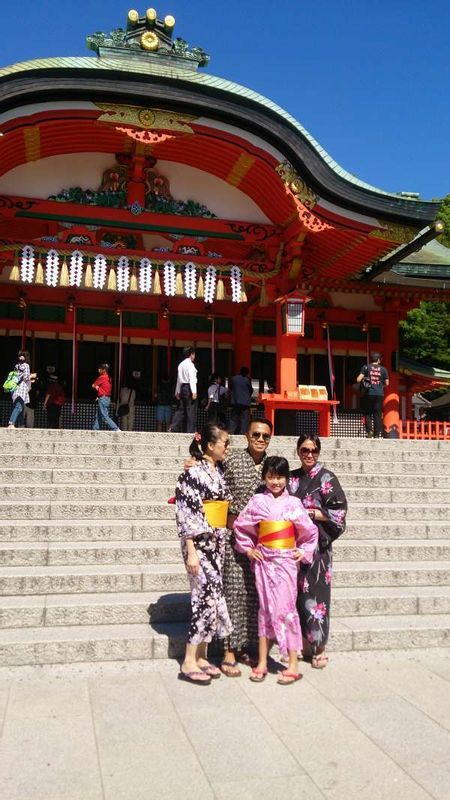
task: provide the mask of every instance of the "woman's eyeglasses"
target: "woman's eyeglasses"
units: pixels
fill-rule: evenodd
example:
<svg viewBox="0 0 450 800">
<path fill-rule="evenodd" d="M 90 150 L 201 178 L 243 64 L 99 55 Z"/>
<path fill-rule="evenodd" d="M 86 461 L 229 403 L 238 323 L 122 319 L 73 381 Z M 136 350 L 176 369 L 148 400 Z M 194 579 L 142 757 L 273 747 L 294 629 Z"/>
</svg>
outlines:
<svg viewBox="0 0 450 800">
<path fill-rule="evenodd" d="M 305 455 L 311 454 L 312 455 L 318 455 L 319 451 L 317 448 L 313 448 L 301 447 L 300 450 L 300 454 Z"/>
<path fill-rule="evenodd" d="M 255 431 L 250 434 L 251 438 L 256 441 L 257 440 L 262 439 L 266 442 L 270 441 L 271 435 L 272 434 L 257 432 Z"/>
</svg>

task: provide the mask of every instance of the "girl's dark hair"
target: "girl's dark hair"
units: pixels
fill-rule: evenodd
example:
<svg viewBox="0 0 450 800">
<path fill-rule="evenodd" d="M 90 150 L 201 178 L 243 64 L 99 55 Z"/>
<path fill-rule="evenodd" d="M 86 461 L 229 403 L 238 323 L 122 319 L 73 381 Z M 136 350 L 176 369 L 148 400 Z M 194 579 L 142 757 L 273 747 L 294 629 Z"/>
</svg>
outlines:
<svg viewBox="0 0 450 800">
<path fill-rule="evenodd" d="M 99 368 L 103 370 L 107 373 L 109 374 L 110 367 L 109 364 L 105 363 L 101 363 L 99 366 Z"/>
<path fill-rule="evenodd" d="M 29 351 L 24 350 L 20 350 L 18 353 L 18 357 L 23 356 L 26 363 L 29 365 L 31 360 Z"/>
<path fill-rule="evenodd" d="M 305 441 L 309 440 L 314 442 L 316 448 L 320 453 L 321 447 L 321 442 L 318 436 L 308 433 L 303 434 L 298 438 L 296 448 L 298 453 L 301 446 Z"/>
<path fill-rule="evenodd" d="M 209 443 L 215 444 L 223 433 L 227 430 L 224 426 L 220 424 L 208 423 L 201 428 L 200 440 L 198 441 L 194 438 L 189 448 L 190 455 L 197 460 L 202 460 L 207 449 Z"/>
<path fill-rule="evenodd" d="M 270 456 L 265 459 L 262 471 L 262 480 L 265 480 L 266 476 L 269 474 L 285 477 L 288 482 L 290 475 L 290 469 L 289 464 L 286 458 L 278 456 Z"/>
</svg>

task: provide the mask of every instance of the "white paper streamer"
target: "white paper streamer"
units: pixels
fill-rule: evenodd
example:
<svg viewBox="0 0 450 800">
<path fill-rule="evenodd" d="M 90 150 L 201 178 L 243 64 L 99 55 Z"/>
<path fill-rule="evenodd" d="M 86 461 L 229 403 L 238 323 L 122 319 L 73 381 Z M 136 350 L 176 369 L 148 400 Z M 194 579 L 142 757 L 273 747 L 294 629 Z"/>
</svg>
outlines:
<svg viewBox="0 0 450 800">
<path fill-rule="evenodd" d="M 151 291 L 152 283 L 152 266 L 151 261 L 147 258 L 141 258 L 140 262 L 139 275 L 139 290 L 143 293 L 148 293 Z"/>
<path fill-rule="evenodd" d="M 117 266 L 117 287 L 118 291 L 124 292 L 128 290 L 130 282 L 130 271 L 129 260 L 127 256 L 122 256 L 118 259 Z"/>
<path fill-rule="evenodd" d="M 164 265 L 164 291 L 167 296 L 175 296 L 176 290 L 176 269 L 174 263 L 170 261 L 166 261 Z"/>
<path fill-rule="evenodd" d="M 105 286 L 106 278 L 107 262 L 106 257 L 102 254 L 97 254 L 94 261 L 93 278 L 93 283 L 95 289 L 101 289 Z"/>
<path fill-rule="evenodd" d="M 195 299 L 196 297 L 196 266 L 193 262 L 188 262 L 185 267 L 184 274 L 184 288 L 186 298 Z"/>
<path fill-rule="evenodd" d="M 34 280 L 35 266 L 35 260 L 34 249 L 31 245 L 27 245 L 23 247 L 21 259 L 21 266 L 20 270 L 21 278 L 22 282 L 30 283 Z"/>
<path fill-rule="evenodd" d="M 213 265 L 209 265 L 206 270 L 204 289 L 204 299 L 205 303 L 209 304 L 213 303 L 215 297 L 216 283 L 216 269 Z"/>
<path fill-rule="evenodd" d="M 232 266 L 230 271 L 231 283 L 232 302 L 240 302 L 242 286 L 242 274 L 240 268 L 236 266 Z"/>
<path fill-rule="evenodd" d="M 69 282 L 70 286 L 75 286 L 80 287 L 82 280 L 83 256 L 82 252 L 75 250 L 71 255 L 70 261 L 69 276 Z"/>
<path fill-rule="evenodd" d="M 48 286 L 56 287 L 58 283 L 59 269 L 59 261 L 60 259 L 59 254 L 56 250 L 52 249 L 48 251 L 46 261 L 46 272 L 45 279 Z"/>
</svg>

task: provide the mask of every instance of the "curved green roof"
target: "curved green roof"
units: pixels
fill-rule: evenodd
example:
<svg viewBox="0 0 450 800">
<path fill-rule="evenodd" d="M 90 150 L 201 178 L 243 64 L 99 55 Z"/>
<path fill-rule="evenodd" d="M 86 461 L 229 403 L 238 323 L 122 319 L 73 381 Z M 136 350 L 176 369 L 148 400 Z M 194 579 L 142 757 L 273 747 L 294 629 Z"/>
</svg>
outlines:
<svg viewBox="0 0 450 800">
<path fill-rule="evenodd" d="M 126 73 L 149 74 L 173 80 L 187 81 L 194 84 L 207 86 L 252 101 L 282 118 L 300 133 L 309 143 L 320 157 L 338 176 L 359 187 L 389 197 L 399 199 L 396 193 L 387 192 L 363 181 L 347 171 L 336 162 L 304 127 L 291 115 L 278 105 L 262 95 L 234 82 L 194 70 L 172 67 L 152 59 L 113 57 L 103 55 L 99 57 L 61 57 L 38 59 L 23 62 L 0 69 L 0 79 L 23 72 L 38 70 L 84 69 L 104 71 L 120 71 Z"/>
</svg>

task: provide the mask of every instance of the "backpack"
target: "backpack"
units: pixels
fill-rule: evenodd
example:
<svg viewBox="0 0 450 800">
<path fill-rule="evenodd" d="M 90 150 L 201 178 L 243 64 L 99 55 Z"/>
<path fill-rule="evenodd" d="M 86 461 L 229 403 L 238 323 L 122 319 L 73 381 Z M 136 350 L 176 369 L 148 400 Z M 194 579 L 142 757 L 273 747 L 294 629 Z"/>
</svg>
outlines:
<svg viewBox="0 0 450 800">
<path fill-rule="evenodd" d="M 369 365 L 365 365 L 366 372 L 365 370 L 364 375 L 360 383 L 360 393 L 362 397 L 367 396 L 369 391 L 372 386 L 370 375 L 370 369 Z"/>
<path fill-rule="evenodd" d="M 14 370 L 10 371 L 3 385 L 3 389 L 7 392 L 14 392 L 18 385 L 20 381 L 19 377 L 19 373 Z"/>
</svg>

